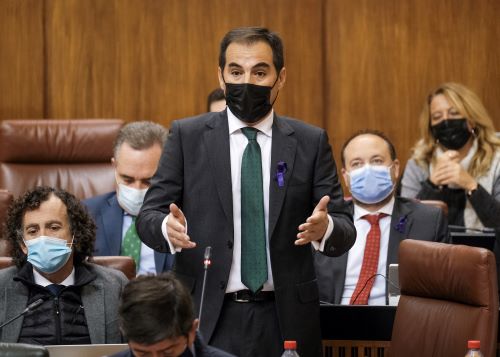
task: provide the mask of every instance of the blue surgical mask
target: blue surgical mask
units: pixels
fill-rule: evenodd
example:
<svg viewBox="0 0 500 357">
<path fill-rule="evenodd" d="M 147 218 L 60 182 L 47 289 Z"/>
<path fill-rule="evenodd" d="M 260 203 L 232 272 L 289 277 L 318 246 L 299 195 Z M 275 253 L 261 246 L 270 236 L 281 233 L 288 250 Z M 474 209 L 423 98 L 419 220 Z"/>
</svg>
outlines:
<svg viewBox="0 0 500 357">
<path fill-rule="evenodd" d="M 348 173 L 350 177 L 350 190 L 353 197 L 360 202 L 367 204 L 374 204 L 382 201 L 392 193 L 394 186 L 390 172 L 390 166 L 374 166 L 367 164 L 362 167 L 354 170 Z"/>
<path fill-rule="evenodd" d="M 58 238 L 46 236 L 41 236 L 30 240 L 24 241 L 28 251 L 28 255 L 27 260 L 39 271 L 50 274 L 55 272 L 62 268 L 67 262 L 72 252 L 72 248 L 68 247 L 68 243 L 66 240 Z"/>
<path fill-rule="evenodd" d="M 126 212 L 133 216 L 137 216 L 143 203 L 144 199 L 147 189 L 137 189 L 127 186 L 123 184 L 118 184 L 119 188 L 117 194 L 117 198 L 120 205 Z"/>
</svg>

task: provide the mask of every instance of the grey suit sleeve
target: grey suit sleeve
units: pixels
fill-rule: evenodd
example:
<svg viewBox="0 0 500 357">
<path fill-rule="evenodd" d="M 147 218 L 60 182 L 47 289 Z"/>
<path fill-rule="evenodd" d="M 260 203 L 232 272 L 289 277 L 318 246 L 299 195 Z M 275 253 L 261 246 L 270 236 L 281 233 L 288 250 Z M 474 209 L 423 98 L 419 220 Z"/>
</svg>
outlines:
<svg viewBox="0 0 500 357">
<path fill-rule="evenodd" d="M 491 228 L 500 226 L 498 219 L 500 216 L 500 175 L 495 181 L 492 194 L 488 193 L 480 184 L 476 191 L 468 198 L 470 202 L 481 222 L 485 227 L 491 227 Z"/>
<path fill-rule="evenodd" d="M 136 225 L 139 236 L 146 245 L 155 250 L 162 253 L 171 253 L 167 242 L 162 233 L 161 228 L 163 220 L 169 213 L 169 207 L 171 203 L 175 203 L 180 206 L 183 206 L 181 201 L 183 190 L 183 157 L 182 153 L 180 127 L 177 122 L 173 122 L 165 145 L 162 154 L 157 171 L 152 179 L 152 183 L 146 194 L 143 205 L 136 221 Z"/>
<path fill-rule="evenodd" d="M 435 241 L 438 242 L 447 243 L 451 243 L 450 236 L 449 237 L 448 223 L 447 218 L 443 211 L 439 207 L 436 222 L 436 226 Z"/>
<path fill-rule="evenodd" d="M 330 196 L 330 201 L 328 205 L 328 211 L 333 221 L 334 226 L 332 233 L 326 242 L 322 253 L 329 256 L 340 256 L 349 250 L 354 244 L 356 237 L 356 231 L 354 227 L 352 215 L 349 205 L 344 199 L 343 191 L 339 181 L 336 166 L 326 132 L 322 131 L 318 146 L 318 152 L 316 164 L 314 199 L 316 203 L 326 194 Z"/>
</svg>

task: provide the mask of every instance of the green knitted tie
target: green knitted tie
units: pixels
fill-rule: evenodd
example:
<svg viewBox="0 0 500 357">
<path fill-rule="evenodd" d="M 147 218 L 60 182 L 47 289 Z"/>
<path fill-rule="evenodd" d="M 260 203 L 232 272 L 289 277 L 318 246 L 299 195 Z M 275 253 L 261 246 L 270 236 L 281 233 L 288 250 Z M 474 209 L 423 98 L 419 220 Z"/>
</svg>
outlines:
<svg viewBox="0 0 500 357">
<path fill-rule="evenodd" d="M 262 166 L 260 146 L 256 140 L 257 133 L 256 129 L 247 127 L 242 129 L 243 134 L 248 138 L 248 143 L 243 154 L 241 169 L 241 278 L 244 285 L 254 292 L 258 291 L 267 280 L 268 274 L 267 269 L 266 246 L 265 224 L 263 194 Z"/>
<path fill-rule="evenodd" d="M 136 270 L 139 270 L 140 257 L 141 249 L 141 242 L 139 238 L 136 230 L 135 221 L 136 217 L 132 217 L 132 222 L 127 231 L 122 242 L 121 253 L 122 256 L 129 256 L 133 258 L 135 262 L 136 266 Z"/>
</svg>

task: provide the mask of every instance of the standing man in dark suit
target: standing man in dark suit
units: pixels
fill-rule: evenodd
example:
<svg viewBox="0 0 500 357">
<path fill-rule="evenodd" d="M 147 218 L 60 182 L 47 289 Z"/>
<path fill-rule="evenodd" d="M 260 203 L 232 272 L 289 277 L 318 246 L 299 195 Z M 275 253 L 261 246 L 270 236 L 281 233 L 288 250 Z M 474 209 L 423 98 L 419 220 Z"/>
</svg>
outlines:
<svg viewBox="0 0 500 357">
<path fill-rule="evenodd" d="M 286 80 L 281 38 L 264 28 L 239 28 L 228 32 L 221 42 L 219 62 L 219 82 L 225 93 L 228 108 L 224 112 L 209 113 L 196 117 L 174 122 L 158 168 L 137 220 L 139 234 L 144 242 L 160 252 L 176 252 L 175 273 L 192 291 L 195 302 L 200 301 L 203 278 L 203 257 L 206 246 L 212 246 L 212 264 L 208 275 L 204 309 L 201 318 L 201 332 L 210 344 L 239 356 L 279 356 L 283 350 L 283 340 L 297 340 L 299 353 L 303 356 L 317 356 L 321 355 L 318 290 L 310 245 L 331 256 L 341 255 L 353 245 L 355 234 L 352 219 L 345 204 L 326 132 L 297 120 L 275 115 L 272 106 Z"/>
<path fill-rule="evenodd" d="M 315 253 L 315 263 L 320 291 L 320 300 L 336 304 L 358 304 L 387 305 L 387 283 L 383 276 L 388 276 L 388 265 L 398 262 L 399 243 L 406 238 L 442 242 L 448 242 L 448 232 L 446 218 L 440 208 L 425 205 L 413 200 L 394 196 L 395 184 L 399 176 L 399 164 L 393 144 L 381 131 L 366 130 L 357 133 L 347 140 L 342 149 L 343 177 L 352 194 L 354 224 L 357 231 L 357 238 L 353 247 L 347 254 L 332 258 Z M 377 222 L 372 221 L 373 216 L 378 218 Z"/>
<path fill-rule="evenodd" d="M 83 202 L 88 208 L 96 223 L 97 229 L 94 256 L 111 256 L 126 255 L 134 258 L 138 274 L 159 273 L 171 269 L 173 261 L 173 255 L 165 253 L 156 252 L 141 242 L 137 235 L 134 222 L 142 204 L 151 179 L 157 169 L 163 146 L 166 140 L 168 133 L 167 129 L 156 123 L 145 121 L 127 123 L 119 132 L 115 142 L 112 163 L 114 167 L 117 184 L 117 191 L 90 198 Z"/>
</svg>

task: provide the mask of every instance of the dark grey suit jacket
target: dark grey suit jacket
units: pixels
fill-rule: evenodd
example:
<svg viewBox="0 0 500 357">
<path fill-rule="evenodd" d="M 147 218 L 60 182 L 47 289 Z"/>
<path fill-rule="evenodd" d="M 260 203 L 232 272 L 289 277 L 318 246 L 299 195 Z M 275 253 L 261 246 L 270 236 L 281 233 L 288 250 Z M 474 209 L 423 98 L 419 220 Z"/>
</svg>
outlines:
<svg viewBox="0 0 500 357">
<path fill-rule="evenodd" d="M 96 274 L 96 279 L 81 288 L 81 296 L 91 342 L 93 344 L 116 343 L 122 343 L 121 335 L 118 322 L 118 302 L 122 291 L 128 280 L 121 271 L 88 263 L 84 265 L 92 272 Z M 19 314 L 26 308 L 29 294 L 28 288 L 20 282 L 12 280 L 18 273 L 18 267 L 11 267 L 0 270 L 0 321 L 3 322 Z M 0 335 L 0 342 L 17 342 L 22 328 L 23 318 L 21 317 L 3 328 Z"/>
<path fill-rule="evenodd" d="M 210 113 L 180 121 L 173 122 L 159 165 L 136 222 L 140 238 L 155 250 L 168 253 L 169 247 L 161 232 L 162 221 L 169 212 L 169 204 L 174 202 L 180 206 L 187 218 L 189 235 L 198 246 L 194 249 L 187 249 L 176 255 L 174 270 L 191 290 L 197 304 L 200 300 L 203 272 L 203 255 L 205 247 L 212 246 L 212 264 L 209 270 L 201 330 L 209 342 L 220 314 L 233 257 L 233 208 L 228 121 L 226 111 L 216 113 Z M 294 246 L 299 225 L 307 219 L 322 196 L 329 195 L 331 199 L 328 208 L 334 222 L 333 232 L 325 247 L 325 253 L 333 256 L 343 254 L 354 244 L 355 231 L 348 207 L 344 201 L 327 135 L 323 130 L 289 118 L 275 116 L 272 131 L 271 168 L 269 207 L 269 247 L 276 299 L 276 306 L 283 339 L 298 340 L 299 354 L 306 356 L 320 355 L 320 335 L 318 291 L 310 245 Z M 286 162 L 285 185 L 280 188 L 274 176 L 279 162 Z"/>
<path fill-rule="evenodd" d="M 388 276 L 388 265 L 398 263 L 398 255 L 400 242 L 405 239 L 412 239 L 441 242 L 449 242 L 449 237 L 447 225 L 447 220 L 441 209 L 423 204 L 409 198 L 396 197 L 390 225 L 389 243 L 388 247 L 386 276 Z M 347 253 L 341 256 L 333 258 L 318 254 L 314 254 L 315 264 L 320 292 L 320 301 L 335 304 L 340 304 L 344 288 L 348 255 Z"/>
</svg>

